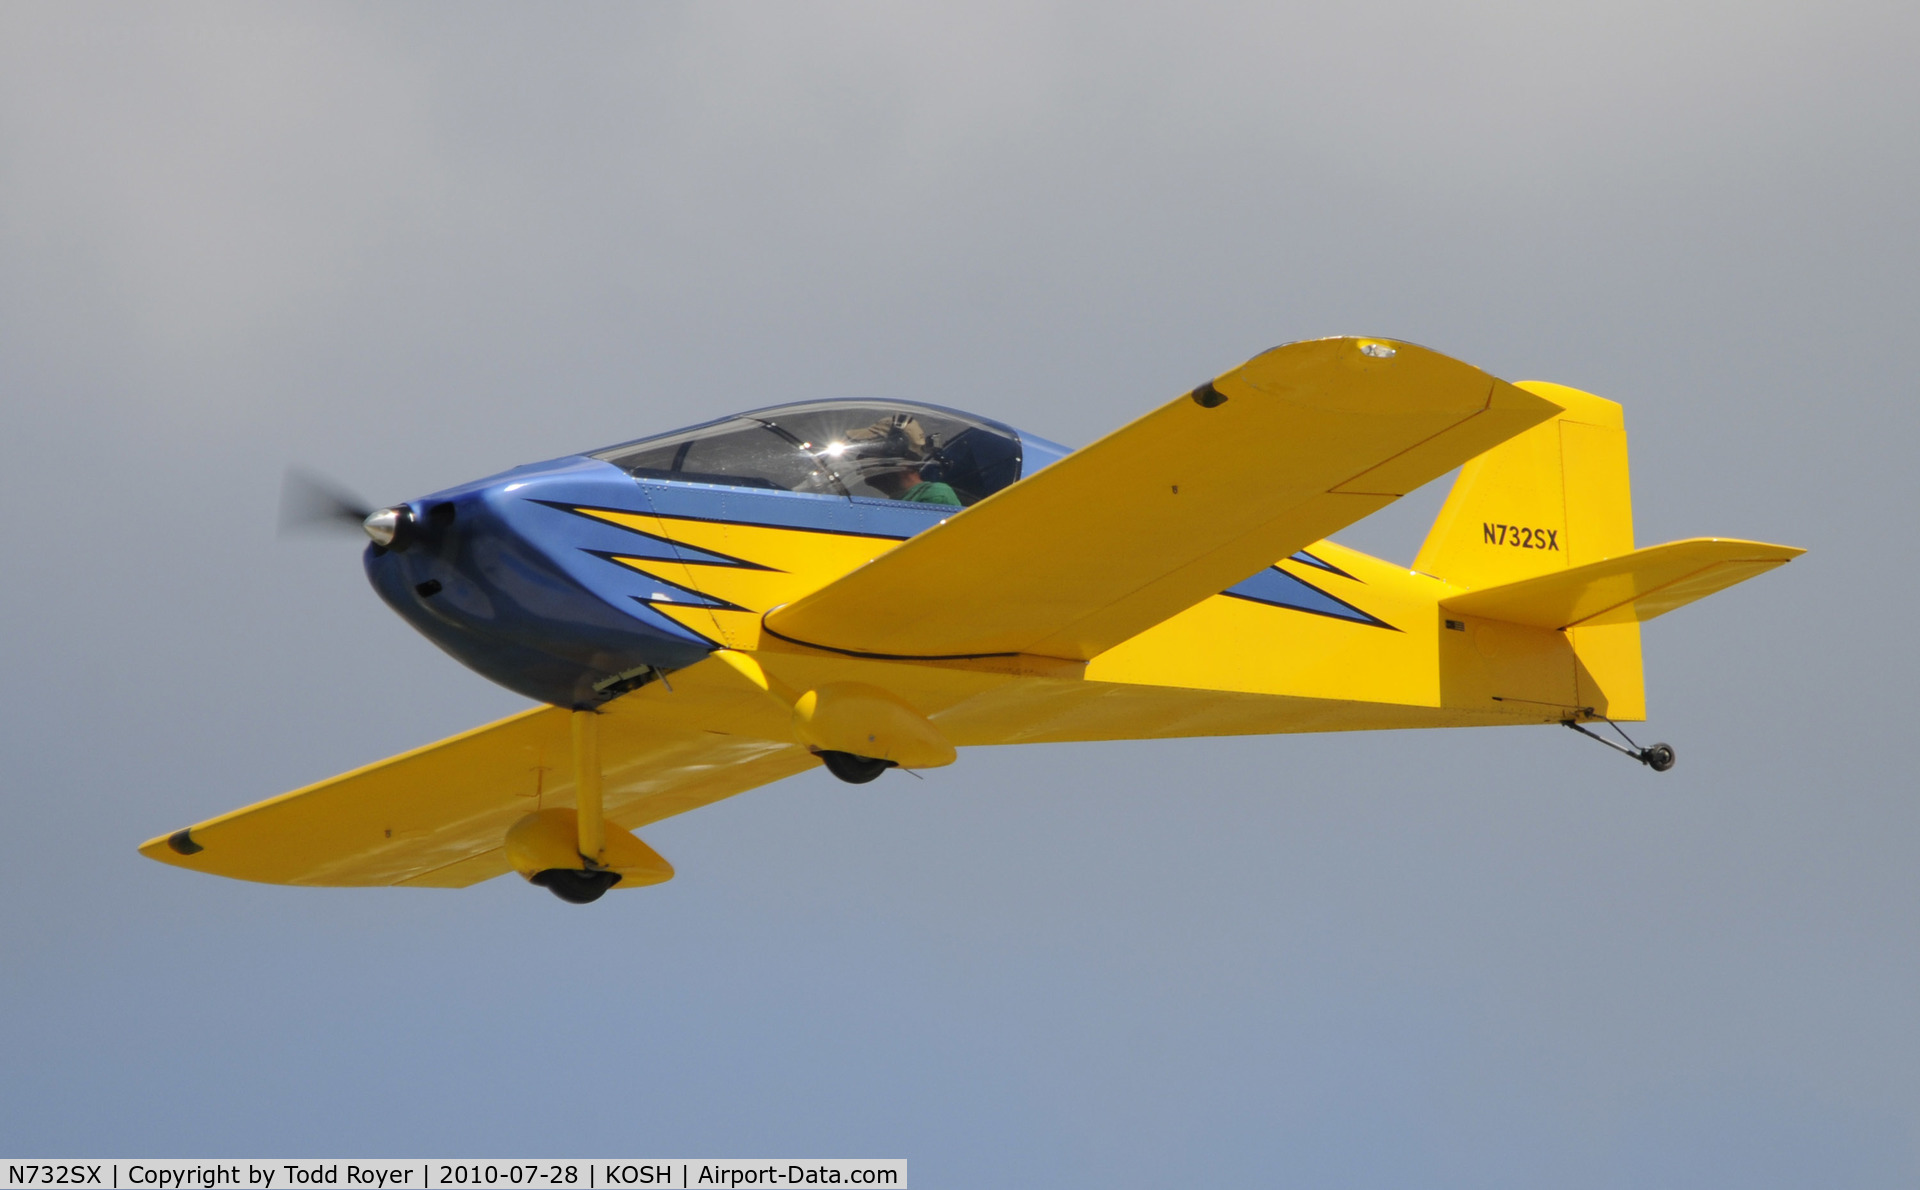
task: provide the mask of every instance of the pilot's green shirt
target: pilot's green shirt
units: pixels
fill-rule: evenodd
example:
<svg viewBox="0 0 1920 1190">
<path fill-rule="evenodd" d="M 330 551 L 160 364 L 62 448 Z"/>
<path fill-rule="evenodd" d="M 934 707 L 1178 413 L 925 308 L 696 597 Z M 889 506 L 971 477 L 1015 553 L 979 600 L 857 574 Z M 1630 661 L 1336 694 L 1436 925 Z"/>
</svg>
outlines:
<svg viewBox="0 0 1920 1190">
<path fill-rule="evenodd" d="M 933 481 L 924 481 L 907 490 L 900 498 L 905 501 L 958 506 L 962 503 L 952 488 L 943 482 Z"/>
</svg>

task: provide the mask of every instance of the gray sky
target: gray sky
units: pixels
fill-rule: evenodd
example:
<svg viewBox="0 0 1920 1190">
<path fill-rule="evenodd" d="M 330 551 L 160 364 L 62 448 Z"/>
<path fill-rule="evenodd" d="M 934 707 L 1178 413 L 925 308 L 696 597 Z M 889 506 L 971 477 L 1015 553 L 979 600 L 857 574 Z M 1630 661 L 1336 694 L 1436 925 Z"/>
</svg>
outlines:
<svg viewBox="0 0 1920 1190">
<path fill-rule="evenodd" d="M 1920 1174 L 1920 840 L 1904 689 L 1914 669 L 1915 364 L 1920 18 L 1909 3 L 998 5 L 0 7 L 0 611 L 12 859 L 0 873 L 0 1152 L 116 1155 L 906 1155 L 918 1186 L 1252 1184 L 1517 1187 L 1911 1185 Z M 410 633 L 366 588 L 352 541 L 274 539 L 274 501 L 287 463 L 327 470 L 383 503 L 528 462 L 784 399 L 885 394 L 955 404 L 1078 444 L 1278 342 L 1338 332 L 1407 337 L 1514 379 L 1556 379 L 1622 401 L 1629 415 L 1640 542 L 1716 533 L 1806 545 L 1807 558 L 1647 629 L 1651 736 L 1677 744 L 1682 764 L 1662 778 L 1551 728 L 973 751 L 951 769 L 856 789 L 813 773 L 648 830 L 678 879 L 580 911 L 505 879 L 464 893 L 280 889 L 191 877 L 137 857 L 140 839 L 486 721 L 520 705 Z M 1427 490 L 1341 539 L 1408 561 L 1439 498 Z"/>
</svg>

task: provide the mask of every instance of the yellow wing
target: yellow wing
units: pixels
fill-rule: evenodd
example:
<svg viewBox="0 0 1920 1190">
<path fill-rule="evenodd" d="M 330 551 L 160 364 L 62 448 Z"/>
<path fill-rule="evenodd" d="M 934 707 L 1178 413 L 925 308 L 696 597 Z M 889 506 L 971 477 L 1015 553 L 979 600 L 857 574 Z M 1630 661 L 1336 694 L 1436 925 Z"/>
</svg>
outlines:
<svg viewBox="0 0 1920 1190">
<path fill-rule="evenodd" d="M 573 806 L 569 711 L 544 706 L 149 841 L 140 850 L 155 860 L 190 869 L 259 882 L 310 885 L 396 885 L 463 887 L 510 871 L 501 845 L 508 828 L 534 809 Z M 801 771 L 815 762 L 789 735 L 786 716 L 770 701 L 709 661 L 674 675 L 671 691 L 659 682 L 607 705 L 599 730 L 606 818 L 627 829 L 637 828 Z"/>
<path fill-rule="evenodd" d="M 1419 347 L 1393 341 L 1336 338 L 1277 347 L 953 517 L 823 588 L 769 613 L 764 624 L 776 636 L 817 647 L 869 655 L 921 658 L 1024 653 L 1085 660 L 1345 526 L 1559 411 L 1559 407 L 1465 364 Z"/>
<path fill-rule="evenodd" d="M 1546 629 L 1645 621 L 1781 565 L 1806 552 L 1794 547 L 1733 539 L 1697 538 L 1639 549 L 1620 556 L 1537 577 L 1467 592 L 1441 601 L 1445 610 Z"/>
</svg>

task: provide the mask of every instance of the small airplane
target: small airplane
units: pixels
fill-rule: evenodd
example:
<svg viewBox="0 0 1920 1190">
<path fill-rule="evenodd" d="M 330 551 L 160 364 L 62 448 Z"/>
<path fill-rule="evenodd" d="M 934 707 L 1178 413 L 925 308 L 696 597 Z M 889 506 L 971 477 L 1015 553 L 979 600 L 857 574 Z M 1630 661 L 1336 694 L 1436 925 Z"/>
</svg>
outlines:
<svg viewBox="0 0 1920 1190">
<path fill-rule="evenodd" d="M 817 765 L 849 783 L 953 763 L 961 746 L 1428 727 L 1565 724 L 1663 772 L 1675 763 L 1670 745 L 1615 744 L 1590 727 L 1645 719 L 1640 623 L 1793 559 L 1796 547 L 1710 537 L 1635 548 L 1622 407 L 1556 383 L 1509 382 L 1409 342 L 1341 336 L 1270 349 L 1078 451 L 955 409 L 902 401 L 830 400 L 777 406 L 500 474 L 377 511 L 341 505 L 334 515 L 366 532 L 365 570 L 378 595 L 424 636 L 471 669 L 542 704 L 500 721 L 148 841 L 140 851 L 166 864 L 240 879 L 294 885 L 464 887 L 512 871 L 574 904 L 670 879 L 674 869 L 633 831 Z M 1411 569 L 1344 548 L 1326 537 L 1456 468 L 1461 470 Z"/>
</svg>

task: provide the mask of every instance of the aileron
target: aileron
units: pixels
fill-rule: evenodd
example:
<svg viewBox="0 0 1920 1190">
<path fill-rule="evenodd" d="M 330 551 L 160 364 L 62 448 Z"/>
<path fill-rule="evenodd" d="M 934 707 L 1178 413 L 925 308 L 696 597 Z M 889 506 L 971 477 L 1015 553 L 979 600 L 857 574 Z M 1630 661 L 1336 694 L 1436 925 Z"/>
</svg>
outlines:
<svg viewBox="0 0 1920 1190">
<path fill-rule="evenodd" d="M 575 804 L 568 710 L 541 707 L 195 825 L 186 834 L 199 849 L 186 855 L 164 835 L 141 846 L 144 855 L 175 866 L 259 882 L 311 885 L 462 887 L 511 870 L 500 844 L 510 826 L 533 811 Z M 814 763 L 805 750 L 786 735 L 784 721 L 756 727 L 763 708 L 717 670 L 718 662 L 705 662 L 676 678 L 672 694 L 658 684 L 611 704 L 600 717 L 607 820 L 621 828 L 638 828 L 801 771 Z M 726 724 L 727 734 L 706 730 L 709 723 Z"/>
</svg>

